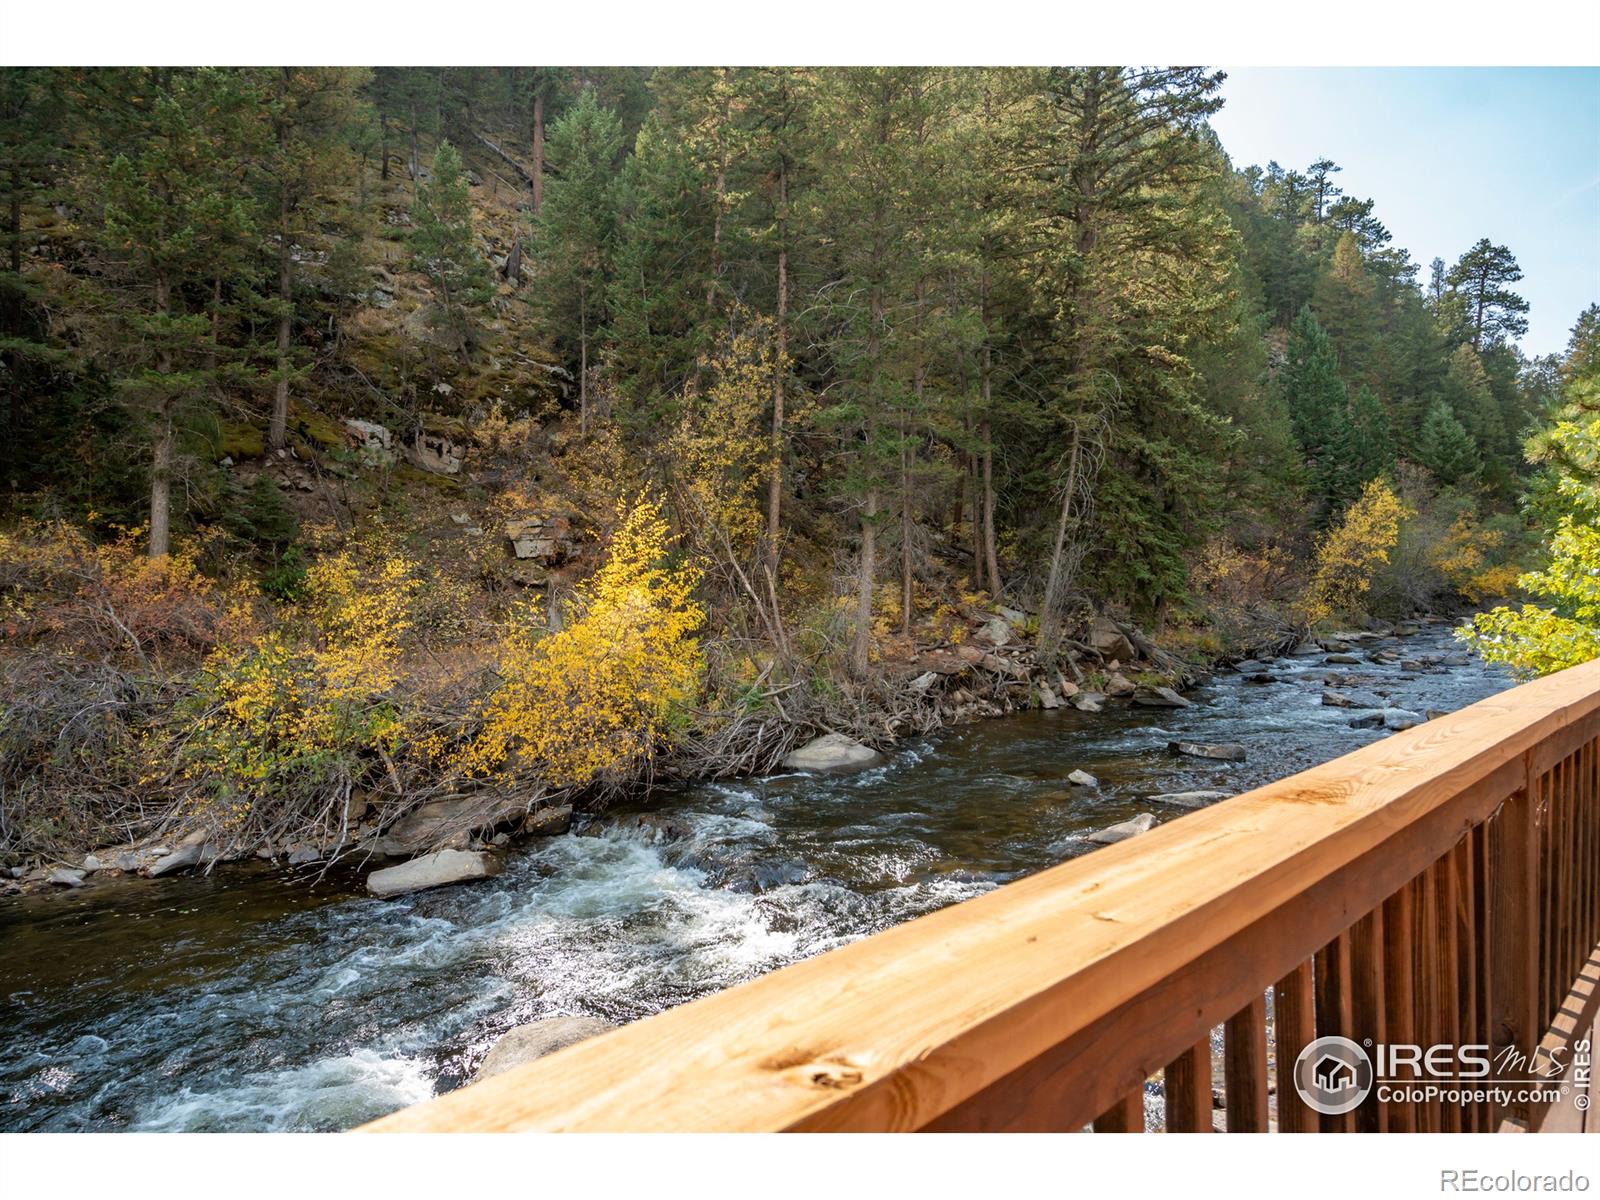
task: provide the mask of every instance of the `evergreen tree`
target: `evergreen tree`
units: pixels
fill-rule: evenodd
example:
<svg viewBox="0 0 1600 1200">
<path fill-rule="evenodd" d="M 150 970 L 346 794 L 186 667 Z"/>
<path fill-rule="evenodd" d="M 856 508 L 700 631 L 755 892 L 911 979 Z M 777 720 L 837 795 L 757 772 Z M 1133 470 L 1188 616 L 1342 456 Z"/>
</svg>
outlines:
<svg viewBox="0 0 1600 1200">
<path fill-rule="evenodd" d="M 469 185 L 458 153 L 450 143 L 442 142 L 435 154 L 430 175 L 419 187 L 412 209 L 412 230 L 407 238 L 417 269 L 428 278 L 434 297 L 428 315 L 432 327 L 447 348 L 466 358 L 478 340 L 477 313 L 493 295 L 492 275 L 473 227 Z"/>
<path fill-rule="evenodd" d="M 111 159 L 100 180 L 100 239 L 113 263 L 107 324 L 100 347 L 117 380 L 122 396 L 148 417 L 151 450 L 148 546 L 151 558 L 164 558 L 171 550 L 171 485 L 179 466 L 179 422 L 212 399 L 223 369 L 213 321 L 203 307 L 217 263 L 252 235 L 258 219 L 253 205 L 236 185 L 237 164 L 255 151 L 255 97 L 239 74 L 217 69 L 127 68 L 93 78 L 88 102 L 98 107 Z"/>
<path fill-rule="evenodd" d="M 1509 287 L 1523 278 L 1523 273 L 1507 246 L 1493 244 L 1483 237 L 1457 261 L 1445 280 L 1460 298 L 1465 331 L 1473 350 L 1480 353 L 1492 342 L 1520 337 L 1527 332 L 1528 302 Z"/>
<path fill-rule="evenodd" d="M 1364 385 L 1357 389 L 1349 421 L 1350 431 L 1347 448 L 1351 492 L 1358 492 L 1368 481 L 1393 471 L 1395 459 L 1389 419 L 1382 403 L 1370 388 Z"/>
<path fill-rule="evenodd" d="M 595 339 L 607 322 L 606 296 L 615 221 L 611 183 L 622 142 L 622 126 L 616 114 L 601 106 L 593 91 L 586 89 L 568 112 L 551 129 L 546 155 L 554 176 L 545 187 L 544 204 L 535 227 L 536 267 L 539 284 L 538 303 L 560 346 L 578 360 L 580 431 L 587 433 L 589 422 L 589 376 Z"/>
<path fill-rule="evenodd" d="M 305 373 L 292 358 L 297 263 L 309 250 L 322 249 L 323 233 L 336 215 L 329 191 L 349 167 L 348 131 L 355 123 L 358 90 L 367 82 L 368 72 L 342 68 L 284 68 L 262 70 L 259 86 L 264 117 L 271 125 L 270 148 L 262 163 L 263 209 L 271 215 L 278 290 L 272 307 L 276 325 L 274 392 L 267 439 L 270 448 L 286 445 L 290 384 Z"/>
<path fill-rule="evenodd" d="M 1439 400 L 1429 410 L 1417 442 L 1417 459 L 1443 484 L 1454 485 L 1471 480 L 1481 468 L 1481 458 L 1470 434 L 1453 413 L 1447 401 Z"/>
<path fill-rule="evenodd" d="M 1337 349 L 1344 373 L 1352 379 L 1364 377 L 1368 372 L 1377 339 L 1377 312 L 1374 302 L 1377 289 L 1364 264 L 1361 249 L 1354 235 L 1345 231 L 1339 236 L 1329 267 L 1318 283 L 1315 294 L 1315 310 L 1319 321 Z"/>
<path fill-rule="evenodd" d="M 703 176 L 683 140 L 651 116 L 640 131 L 633 151 L 616 177 L 611 192 L 617 231 L 606 304 L 609 315 L 608 362 L 635 424 L 644 429 L 669 417 L 665 409 L 689 380 L 714 331 L 708 304 L 710 250 L 714 213 L 706 197 Z"/>
</svg>

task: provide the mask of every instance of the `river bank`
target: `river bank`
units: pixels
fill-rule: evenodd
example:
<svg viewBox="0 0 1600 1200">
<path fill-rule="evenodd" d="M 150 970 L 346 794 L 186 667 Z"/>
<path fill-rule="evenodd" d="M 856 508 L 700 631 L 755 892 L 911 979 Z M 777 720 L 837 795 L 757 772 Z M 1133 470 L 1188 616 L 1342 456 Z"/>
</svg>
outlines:
<svg viewBox="0 0 1600 1200">
<path fill-rule="evenodd" d="M 0 901 L 0 940 L 7 946 L 4 1033 L 0 1035 L 0 1128 L 15 1129 L 341 1129 L 462 1083 L 509 1028 L 555 1014 L 625 1022 L 714 991 L 1093 849 L 1087 835 L 1145 813 L 1162 822 L 1186 811 L 1152 797 L 1195 790 L 1234 794 L 1388 735 L 1356 724 L 1365 711 L 1322 702 L 1325 689 L 1372 693 L 1392 710 L 1453 710 L 1509 685 L 1504 673 L 1459 654 L 1446 626 L 1426 625 L 1414 637 L 1362 642 L 1357 664 L 1325 661 L 1333 650 L 1276 659 L 1249 673 L 1221 671 L 1188 693 L 1194 708 L 1160 710 L 1113 703 L 1098 715 L 1064 707 L 952 727 L 934 738 L 908 738 L 873 769 L 847 775 L 792 774 L 663 789 L 650 802 L 576 820 L 574 834 L 513 846 L 497 879 L 382 901 L 363 896 L 361 873 L 341 867 L 309 877 L 278 864 L 241 864 L 226 875 L 162 877 L 135 887 L 88 887 Z M 1240 743 L 1248 754 L 1242 763 L 1179 757 L 1166 750 L 1171 740 Z M 1096 777 L 1092 788 L 1066 782 L 1076 769 Z"/>
<path fill-rule="evenodd" d="M 973 612 L 967 636 L 883 663 L 875 685 L 821 719 L 813 712 L 762 723 L 763 753 L 751 757 L 755 770 L 729 769 L 718 760 L 683 753 L 663 760 L 660 778 L 670 786 L 687 786 L 790 769 L 842 767 L 878 761 L 873 752 L 891 751 L 907 737 L 925 737 L 971 722 L 1032 710 L 1070 709 L 1093 716 L 1122 703 L 1158 709 L 1186 707 L 1180 692 L 1230 661 L 1250 670 L 1262 664 L 1235 655 L 1210 663 L 1187 662 L 1153 643 L 1134 626 L 1101 616 L 1083 628 L 1050 669 L 1041 664 L 1021 611 Z M 91 847 L 0 867 L 0 894 L 65 891 L 120 880 L 151 879 L 263 861 L 321 873 L 333 868 L 368 870 L 373 894 L 389 895 L 497 874 L 509 849 L 524 842 L 568 833 L 576 811 L 580 820 L 615 806 L 618 794 L 531 790 L 522 794 L 468 787 L 461 790 L 431 788 L 422 803 L 358 794 L 347 797 L 331 841 L 292 835 L 278 841 L 248 842 L 204 822 L 169 824 L 127 844 Z M 1363 661 L 1355 651 L 1384 636 L 1410 636 L 1445 619 L 1428 616 L 1399 626 L 1384 624 L 1296 642 L 1289 633 L 1253 653 Z M 653 780 L 620 798 L 623 805 L 648 800 Z"/>
</svg>

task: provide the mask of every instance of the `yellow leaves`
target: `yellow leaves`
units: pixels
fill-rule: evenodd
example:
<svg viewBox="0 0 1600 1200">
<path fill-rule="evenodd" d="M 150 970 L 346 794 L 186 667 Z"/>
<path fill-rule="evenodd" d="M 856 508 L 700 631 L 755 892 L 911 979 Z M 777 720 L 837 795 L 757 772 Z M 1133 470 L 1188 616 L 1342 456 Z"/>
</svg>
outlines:
<svg viewBox="0 0 1600 1200">
<path fill-rule="evenodd" d="M 388 554 L 367 566 L 347 550 L 323 557 L 307 571 L 305 601 L 281 626 L 224 646 L 208 659 L 205 680 L 193 705 L 197 718 L 185 754 L 188 777 L 209 780 L 222 794 L 272 790 L 296 774 L 330 771 L 342 756 L 394 746 L 405 728 L 399 709 L 387 695 L 398 681 L 399 659 L 419 584 L 415 566 L 400 555 Z"/>
<path fill-rule="evenodd" d="M 762 494 L 770 469 L 773 449 L 763 423 L 778 366 L 771 321 L 751 317 L 716 354 L 699 362 L 703 384 L 699 392 L 686 397 L 684 413 L 668 444 L 685 491 L 695 508 L 724 531 L 735 549 L 744 553 L 754 546 L 763 528 Z"/>
<path fill-rule="evenodd" d="M 524 612 L 502 641 L 500 670 L 504 683 L 481 707 L 482 731 L 459 755 L 458 766 L 469 774 L 494 774 L 522 759 L 553 786 L 583 786 L 649 764 L 659 743 L 669 736 L 674 712 L 693 697 L 704 661 L 694 636 L 705 616 L 693 597 L 701 574 L 692 564 L 671 562 L 667 526 L 656 503 L 640 500 L 614 533 L 605 564 L 579 593 L 575 615 L 558 633 L 540 634 L 535 611 Z"/>
<path fill-rule="evenodd" d="M 1398 540 L 1400 522 L 1409 512 L 1383 479 L 1374 479 L 1318 546 L 1314 576 L 1302 604 L 1306 618 L 1312 625 L 1339 614 L 1358 611 L 1370 588 L 1377 569 L 1387 562 Z"/>
</svg>

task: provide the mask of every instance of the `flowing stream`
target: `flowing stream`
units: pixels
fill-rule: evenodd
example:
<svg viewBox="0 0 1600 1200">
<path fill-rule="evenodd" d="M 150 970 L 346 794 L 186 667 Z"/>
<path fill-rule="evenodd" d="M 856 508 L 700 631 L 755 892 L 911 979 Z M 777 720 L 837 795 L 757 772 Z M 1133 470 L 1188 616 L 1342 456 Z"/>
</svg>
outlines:
<svg viewBox="0 0 1600 1200">
<path fill-rule="evenodd" d="M 0 1130 L 329 1130 L 345 1128 L 459 1085 L 508 1027 L 551 1014 L 594 1015 L 622 1023 L 715 991 L 1093 849 L 1083 835 L 1143 811 L 1171 820 L 1183 812 L 1150 801 L 1151 794 L 1198 789 L 1247 790 L 1388 735 L 1349 725 L 1355 710 L 1320 705 L 1325 677 L 1352 674 L 1396 708 L 1454 710 L 1510 685 L 1503 673 L 1460 655 L 1445 626 L 1429 625 L 1414 637 L 1362 643 L 1442 665 L 1327 665 L 1323 655 L 1277 660 L 1265 685 L 1228 672 L 1190 694 L 1196 707 L 1176 711 L 1110 704 L 1100 716 L 1064 709 L 978 723 L 898 747 L 883 766 L 845 777 L 790 775 L 688 788 L 655 796 L 646 809 L 612 812 L 576 834 L 521 845 L 496 880 L 383 902 L 363 896 L 356 871 L 315 882 L 273 866 L 227 868 L 210 877 L 93 884 L 72 893 L 0 899 Z M 1168 755 L 1168 738 L 1244 743 L 1249 760 L 1230 764 Z M 1099 778 L 1097 788 L 1071 787 L 1064 777 L 1078 767 Z"/>
</svg>

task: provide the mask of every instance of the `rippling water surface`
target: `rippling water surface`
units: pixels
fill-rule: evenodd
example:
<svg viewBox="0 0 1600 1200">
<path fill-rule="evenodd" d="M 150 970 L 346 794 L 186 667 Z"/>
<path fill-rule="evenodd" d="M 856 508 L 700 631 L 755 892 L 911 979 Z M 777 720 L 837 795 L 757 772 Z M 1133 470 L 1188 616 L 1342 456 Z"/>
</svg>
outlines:
<svg viewBox="0 0 1600 1200">
<path fill-rule="evenodd" d="M 594 1014 L 621 1023 L 706 994 L 1092 849 L 1082 835 L 1143 810 L 1171 820 L 1182 814 L 1148 801 L 1153 793 L 1200 789 L 1246 790 L 1386 736 L 1349 727 L 1351 711 L 1319 705 L 1323 676 L 1354 672 L 1396 707 L 1456 709 L 1508 686 L 1509 680 L 1477 661 L 1419 672 L 1392 665 L 1326 666 L 1320 656 L 1273 663 L 1278 682 L 1260 686 L 1228 673 L 1190 695 L 1197 707 L 1181 711 L 1110 706 L 1098 717 L 1066 709 L 985 722 L 899 748 L 884 766 L 849 777 L 780 776 L 658 794 L 646 818 L 615 812 L 582 832 L 520 847 L 497 880 L 389 901 L 365 898 L 356 874 L 311 883 L 274 868 L 235 868 L 210 877 L 88 886 L 74 893 L 0 900 L 0 1130 L 253 1130 L 345 1128 L 458 1085 L 509 1026 L 552 1014 Z M 1177 759 L 1164 751 L 1169 737 L 1245 743 L 1246 763 Z M 1408 656 L 1457 652 L 1444 627 L 1385 644 Z M 1071 787 L 1064 777 L 1078 767 L 1098 777 L 1098 788 Z"/>
</svg>

